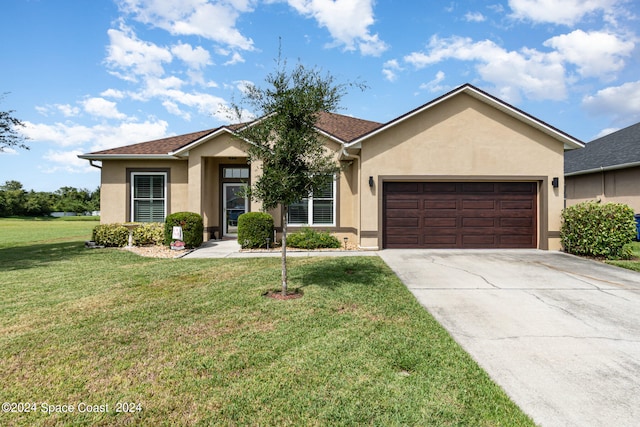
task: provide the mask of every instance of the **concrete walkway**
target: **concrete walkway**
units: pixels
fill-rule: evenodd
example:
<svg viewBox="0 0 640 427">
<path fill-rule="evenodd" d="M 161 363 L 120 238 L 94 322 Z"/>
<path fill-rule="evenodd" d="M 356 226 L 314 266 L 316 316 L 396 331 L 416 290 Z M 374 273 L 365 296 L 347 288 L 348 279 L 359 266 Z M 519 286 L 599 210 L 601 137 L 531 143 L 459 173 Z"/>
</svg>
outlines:
<svg viewBox="0 0 640 427">
<path fill-rule="evenodd" d="M 197 249 L 187 254 L 182 258 L 244 258 L 267 257 L 281 257 L 281 250 L 267 251 L 240 251 L 241 247 L 236 240 L 209 240 L 202 245 Z M 287 257 L 335 256 L 376 256 L 376 252 L 370 251 L 357 251 L 329 250 L 307 251 L 287 248 Z"/>
<path fill-rule="evenodd" d="M 530 250 L 495 251 L 491 250 L 384 250 L 378 254 L 397 274 L 418 300 L 536 423 L 545 426 L 640 426 L 640 274 L 619 268 L 557 252 Z"/>
</svg>

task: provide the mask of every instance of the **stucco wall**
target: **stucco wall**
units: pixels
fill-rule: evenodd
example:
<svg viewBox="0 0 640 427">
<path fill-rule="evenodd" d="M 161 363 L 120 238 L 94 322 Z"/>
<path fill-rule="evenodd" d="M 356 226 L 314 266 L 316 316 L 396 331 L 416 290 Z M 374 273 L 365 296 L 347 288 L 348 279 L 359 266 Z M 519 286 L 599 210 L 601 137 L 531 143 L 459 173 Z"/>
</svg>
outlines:
<svg viewBox="0 0 640 427">
<path fill-rule="evenodd" d="M 621 169 L 582 175 L 570 176 L 565 178 L 566 184 L 566 199 L 567 207 L 581 202 L 591 200 L 599 200 L 603 202 L 611 202 L 627 204 L 633 208 L 636 213 L 640 213 L 640 167 Z"/>
<path fill-rule="evenodd" d="M 361 247 L 377 247 L 381 246 L 382 202 L 381 187 L 383 180 L 393 177 L 444 181 L 451 180 L 534 180 L 540 183 L 538 202 L 538 226 L 543 228 L 544 242 L 538 241 L 539 248 L 559 249 L 559 237 L 547 238 L 548 231 L 553 236 L 560 230 L 560 214 L 564 204 L 562 192 L 551 187 L 552 178 L 557 176 L 563 189 L 563 144 L 549 136 L 502 112 L 465 94 L 461 94 L 412 117 L 363 142 L 361 152 L 363 167 L 359 185 L 363 188 L 361 212 L 362 231 Z M 374 178 L 375 186 L 369 189 L 368 182 L 370 175 Z"/>
<path fill-rule="evenodd" d="M 130 172 L 135 171 L 167 171 L 169 175 L 167 193 L 168 200 L 167 213 L 187 210 L 188 201 L 187 180 L 187 161 L 174 160 L 104 160 L 102 164 L 101 183 L 101 223 L 120 223 L 130 221 Z"/>
</svg>

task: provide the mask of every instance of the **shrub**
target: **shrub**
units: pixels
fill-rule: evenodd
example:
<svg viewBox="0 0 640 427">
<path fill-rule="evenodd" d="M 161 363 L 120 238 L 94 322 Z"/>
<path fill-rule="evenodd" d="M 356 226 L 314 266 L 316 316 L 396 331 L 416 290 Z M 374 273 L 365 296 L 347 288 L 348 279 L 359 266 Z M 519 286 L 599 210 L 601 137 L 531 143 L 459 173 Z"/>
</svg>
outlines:
<svg viewBox="0 0 640 427">
<path fill-rule="evenodd" d="M 578 255 L 612 258 L 628 257 L 629 251 L 624 249 L 625 245 L 631 242 L 636 235 L 636 227 L 633 210 L 627 205 L 615 203 L 584 202 L 565 209 L 562 214 L 561 238 L 563 246 L 567 252 Z"/>
<path fill-rule="evenodd" d="M 181 226 L 183 233 L 183 240 L 186 248 L 195 248 L 201 245 L 203 241 L 203 233 L 204 229 L 202 215 L 190 212 L 178 212 L 166 216 L 164 234 L 164 241 L 166 245 L 170 245 L 172 241 L 172 231 L 174 226 Z"/>
<path fill-rule="evenodd" d="M 328 232 L 318 231 L 308 227 L 304 227 L 302 231 L 294 233 L 288 236 L 287 237 L 287 246 L 304 249 L 333 248 L 340 248 L 341 246 L 340 241 L 334 236 L 333 236 Z"/>
<path fill-rule="evenodd" d="M 129 233 L 126 227 L 121 224 L 101 224 L 94 227 L 92 233 L 92 240 L 96 242 L 97 245 L 108 247 L 122 247 L 127 245 Z"/>
<path fill-rule="evenodd" d="M 270 214 L 259 212 L 250 212 L 242 214 L 238 218 L 238 241 L 243 249 L 250 248 L 257 248 L 266 247 L 267 238 L 273 239 L 274 231 L 274 224 L 273 219 Z"/>
<path fill-rule="evenodd" d="M 153 222 L 151 223 L 141 223 L 140 226 L 133 230 L 133 241 L 135 246 L 156 245 L 162 245 L 165 239 L 164 232 L 164 223 Z"/>
</svg>

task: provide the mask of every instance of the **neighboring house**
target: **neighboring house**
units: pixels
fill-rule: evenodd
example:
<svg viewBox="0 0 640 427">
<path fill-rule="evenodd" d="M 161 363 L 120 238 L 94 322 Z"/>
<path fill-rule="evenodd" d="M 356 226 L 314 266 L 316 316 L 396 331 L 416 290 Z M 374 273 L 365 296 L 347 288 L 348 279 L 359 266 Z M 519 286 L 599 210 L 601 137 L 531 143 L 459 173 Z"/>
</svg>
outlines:
<svg viewBox="0 0 640 427">
<path fill-rule="evenodd" d="M 596 200 L 606 202 L 615 202 L 627 204 L 640 214 L 640 123 L 633 125 L 590 142 L 582 149 L 565 153 L 565 180 L 567 205 L 571 205 L 588 200 Z"/>
<path fill-rule="evenodd" d="M 584 147 L 580 141 L 471 85 L 466 84 L 385 124 L 329 113 L 321 113 L 316 128 L 343 168 L 329 189 L 291 206 L 288 222 L 290 229 L 305 225 L 324 229 L 368 249 L 389 248 L 526 248 L 559 249 L 560 214 L 563 207 L 563 154 L 565 150 Z M 101 162 L 101 222 L 106 223 L 133 221 L 162 221 L 167 214 L 179 211 L 197 212 L 204 217 L 205 238 L 231 236 L 236 232 L 236 220 L 239 212 L 260 210 L 260 204 L 237 196 L 243 182 L 252 182 L 260 172 L 258 164 L 248 164 L 244 142 L 234 137 L 234 126 L 223 127 L 81 155 L 80 158 Z M 274 212 L 275 226 L 280 227 L 279 214 Z"/>
</svg>

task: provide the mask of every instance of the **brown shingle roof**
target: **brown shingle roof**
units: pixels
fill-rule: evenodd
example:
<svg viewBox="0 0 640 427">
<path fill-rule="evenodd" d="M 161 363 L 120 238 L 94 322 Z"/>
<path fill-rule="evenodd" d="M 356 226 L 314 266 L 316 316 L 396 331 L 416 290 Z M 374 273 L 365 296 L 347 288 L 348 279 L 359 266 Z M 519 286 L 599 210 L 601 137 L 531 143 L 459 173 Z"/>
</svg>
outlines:
<svg viewBox="0 0 640 427">
<path fill-rule="evenodd" d="M 221 128 L 212 129 L 196 132 L 144 142 L 126 146 L 89 153 L 91 155 L 165 155 L 197 140 Z"/>
<path fill-rule="evenodd" d="M 319 129 L 345 142 L 349 142 L 373 130 L 383 125 L 379 123 L 356 118 L 334 113 L 321 112 L 316 125 Z"/>
<path fill-rule="evenodd" d="M 85 156 L 90 158 L 93 155 L 130 155 L 134 156 L 141 155 L 166 155 L 179 149 L 221 129 L 220 127 L 212 129 L 150 141 L 104 150 L 90 153 Z M 348 142 L 357 138 L 383 125 L 382 124 L 334 113 L 320 112 L 317 124 L 318 129 L 344 142 Z M 228 129 L 233 130 L 241 126 L 240 124 L 228 126 Z"/>
</svg>

